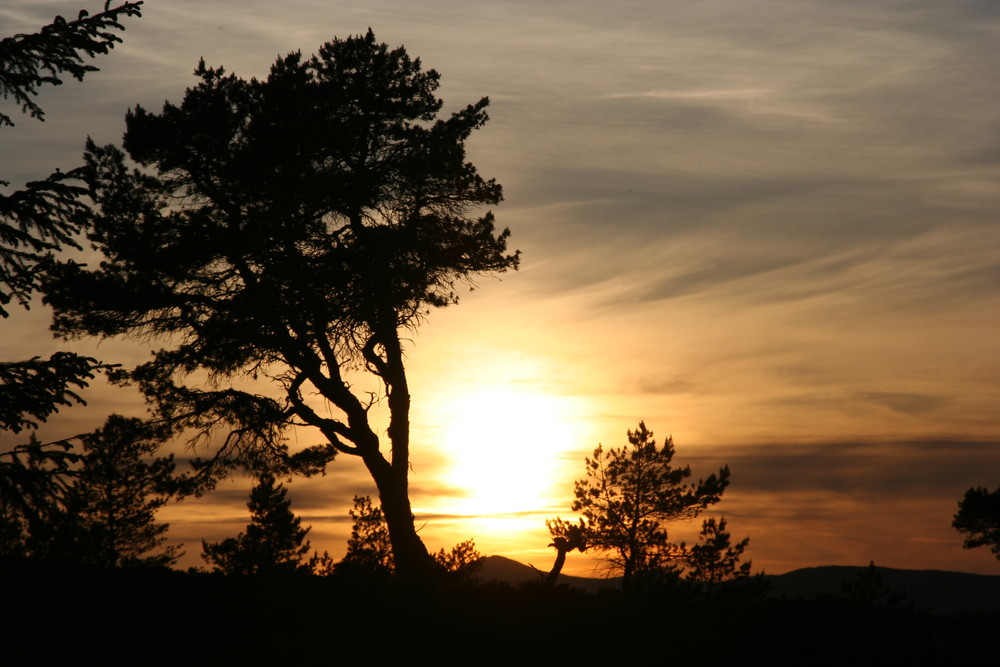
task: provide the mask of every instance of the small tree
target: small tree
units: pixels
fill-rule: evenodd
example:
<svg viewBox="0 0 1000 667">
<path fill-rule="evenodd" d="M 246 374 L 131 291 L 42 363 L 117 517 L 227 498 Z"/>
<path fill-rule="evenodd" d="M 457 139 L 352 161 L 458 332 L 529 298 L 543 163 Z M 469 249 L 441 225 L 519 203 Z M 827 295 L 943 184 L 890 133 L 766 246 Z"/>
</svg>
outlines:
<svg viewBox="0 0 1000 667">
<path fill-rule="evenodd" d="M 591 458 L 586 458 L 587 477 L 576 482 L 573 510 L 582 513 L 588 527 L 588 545 L 606 553 L 608 562 L 623 575 L 623 588 L 630 590 L 636 574 L 676 571 L 676 565 L 684 557 L 684 546 L 669 542 L 667 527 L 669 523 L 694 518 L 707 507 L 718 502 L 729 481 L 728 465 L 698 483 L 685 483 L 691 475 L 690 467 L 675 468 L 672 464 L 675 449 L 669 436 L 662 447 L 658 449 L 651 433 L 641 421 L 636 431 L 627 431 L 629 446 L 605 450 L 599 444 Z"/>
<path fill-rule="evenodd" d="M 854 580 L 841 582 L 841 590 L 848 599 L 867 607 L 886 608 L 897 608 L 904 602 L 907 596 L 904 592 L 897 591 L 885 584 L 881 573 L 871 560 L 866 568 L 857 570 Z"/>
<path fill-rule="evenodd" d="M 704 520 L 698 542 L 689 549 L 686 558 L 687 570 L 685 574 L 686 579 L 713 587 L 725 582 L 749 577 L 751 572 L 751 561 L 741 562 L 744 552 L 750 541 L 748 537 L 733 545 L 727 527 L 726 519 L 722 517 L 717 521 L 713 516 Z"/>
<path fill-rule="evenodd" d="M 310 543 L 304 540 L 310 528 L 301 528 L 301 521 L 290 509 L 291 501 L 286 498 L 286 488 L 280 484 L 276 485 L 273 475 L 266 474 L 261 476 L 251 490 L 248 506 L 251 516 L 251 522 L 243 533 L 216 543 L 209 543 L 203 540 L 203 558 L 216 570 L 228 574 L 248 575 L 305 572 L 311 569 L 311 565 L 303 560 L 310 548 Z"/>
<path fill-rule="evenodd" d="M 75 511 L 80 526 L 84 560 L 104 567 L 116 567 L 139 564 L 165 566 L 173 564 L 180 555 L 178 546 L 164 547 L 169 524 L 156 522 L 154 513 L 182 489 L 183 478 L 174 476 L 173 456 L 150 458 L 169 436 L 169 431 L 146 423 L 139 419 L 111 415 L 101 429 L 81 437 L 82 445 L 81 465 L 73 485 Z"/>
<path fill-rule="evenodd" d="M 391 574 L 393 570 L 393 562 L 390 538 L 381 509 L 373 505 L 370 496 L 354 496 L 354 505 L 349 514 L 353 521 L 351 535 L 348 542 L 346 555 L 340 563 L 344 568 L 358 570 L 373 574 Z"/>
<path fill-rule="evenodd" d="M 164 547 L 168 524 L 156 522 L 155 512 L 184 489 L 186 479 L 175 475 L 172 457 L 149 458 L 169 433 L 136 419 L 111 415 L 101 429 L 67 441 L 42 445 L 35 440 L 0 456 L 0 530 L 4 535 L 0 556 L 92 565 L 111 568 L 137 564 L 167 566 L 178 558 L 178 547 Z M 83 447 L 75 450 L 73 440 L 79 440 Z"/>
<path fill-rule="evenodd" d="M 958 511 L 954 516 L 952 526 L 965 536 L 963 548 L 970 549 L 982 546 L 989 546 L 993 554 L 1000 560 L 1000 486 L 991 493 L 984 487 L 969 488 L 964 497 L 958 504 Z"/>
<path fill-rule="evenodd" d="M 354 508 L 348 512 L 353 521 L 352 530 L 345 557 L 337 566 L 338 572 L 384 575 L 391 574 L 396 570 L 388 532 L 382 511 L 373 505 L 370 496 L 354 496 Z M 443 548 L 433 555 L 434 562 L 447 572 L 466 574 L 475 570 L 482 562 L 483 556 L 477 551 L 473 538 L 455 545 L 449 552 Z"/>
<path fill-rule="evenodd" d="M 442 547 L 434 556 L 435 562 L 447 572 L 461 575 L 468 575 L 476 571 L 482 566 L 484 558 L 476 547 L 474 540 L 471 538 L 453 546 L 448 552 Z"/>
</svg>

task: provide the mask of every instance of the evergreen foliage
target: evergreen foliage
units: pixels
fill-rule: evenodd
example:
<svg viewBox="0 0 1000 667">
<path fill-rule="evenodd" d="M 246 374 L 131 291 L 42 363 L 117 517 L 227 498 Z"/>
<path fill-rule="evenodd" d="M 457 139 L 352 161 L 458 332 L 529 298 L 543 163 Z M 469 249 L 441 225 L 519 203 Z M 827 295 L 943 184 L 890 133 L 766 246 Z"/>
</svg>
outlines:
<svg viewBox="0 0 1000 667">
<path fill-rule="evenodd" d="M 53 560 L 66 557 L 74 545 L 77 526 L 71 509 L 74 505 L 72 484 L 79 455 L 73 452 L 70 443 L 41 444 L 32 434 L 30 442 L 0 454 L 0 558 L 9 560 L 28 559 Z"/>
<path fill-rule="evenodd" d="M 1000 561 L 1000 486 L 991 493 L 984 487 L 976 487 L 968 489 L 963 499 L 959 501 L 958 510 L 953 519 L 952 526 L 964 536 L 963 548 L 970 549 L 988 545 L 993 553 Z"/>
<path fill-rule="evenodd" d="M 391 574 L 393 570 L 393 562 L 390 538 L 381 509 L 373 505 L 370 496 L 355 496 L 353 508 L 349 512 L 352 522 L 351 536 L 348 541 L 346 554 L 339 566 L 343 569 L 357 570 L 370 574 Z"/>
<path fill-rule="evenodd" d="M 47 298 L 56 311 L 55 328 L 64 335 L 155 337 L 175 345 L 119 379 L 137 383 L 162 417 L 222 444 L 214 451 L 207 474 L 223 475 L 225 466 L 317 472 L 338 453 L 360 457 L 376 483 L 399 571 L 423 576 L 433 569 L 432 559 L 415 531 L 408 495 L 410 391 L 405 370 L 403 332 L 415 328 L 431 308 L 456 303 L 459 284 L 517 267 L 518 255 L 507 251 L 508 230 L 497 232 L 491 213 L 470 217 L 473 210 L 500 202 L 502 189 L 465 160 L 465 140 L 486 121 L 486 97 L 440 120 L 439 74 L 380 42 L 369 34 L 328 42 L 310 59 L 296 52 L 278 60 L 265 80 L 245 80 L 202 62 L 195 71 L 200 80 L 179 105 L 166 103 L 159 115 L 138 107 L 127 114 L 124 149 L 142 169 L 130 169 L 121 148 L 87 145 L 87 178 L 94 216 L 88 239 L 106 256 L 98 270 L 62 264 L 47 286 Z M 303 422 L 319 431 L 326 442 L 292 456 L 281 437 L 285 426 Z M 345 373 L 360 370 L 373 374 L 384 388 L 381 397 L 356 392 Z M 270 386 L 258 390 L 225 388 L 233 377 L 267 378 Z M 370 408 L 380 400 L 389 408 L 388 429 L 372 423 Z M 314 393 L 329 403 L 334 414 L 322 415 L 308 403 Z M 194 375 L 210 380 L 205 386 L 183 384 Z M 211 439 L 212 430 L 229 426 L 227 437 Z M 386 432 L 390 447 L 379 442 Z"/>
<path fill-rule="evenodd" d="M 455 545 L 448 552 L 442 547 L 434 556 L 435 561 L 447 572 L 462 575 L 468 575 L 480 568 L 483 562 L 483 555 L 476 549 L 475 540 L 471 538 Z"/>
<path fill-rule="evenodd" d="M 352 522 L 352 529 L 345 556 L 341 562 L 337 564 L 337 572 L 366 575 L 388 575 L 393 573 L 395 568 L 390 539 L 383 513 L 379 507 L 374 506 L 369 496 L 354 496 L 354 507 L 349 512 Z M 481 565 L 483 556 L 476 548 L 474 540 L 470 539 L 453 546 L 449 551 L 442 548 L 432 556 L 439 567 L 450 573 L 465 574 L 473 572 Z"/>
<path fill-rule="evenodd" d="M 111 415 L 99 430 L 77 437 L 82 447 L 75 449 L 70 441 L 44 445 L 35 440 L 0 456 L 0 531 L 4 536 L 0 556 L 111 568 L 135 565 L 168 566 L 179 556 L 178 547 L 164 547 L 168 525 L 155 520 L 156 511 L 186 488 L 185 476 L 175 476 L 172 456 L 150 458 L 168 436 L 168 432 L 137 419 Z"/>
<path fill-rule="evenodd" d="M 906 594 L 892 589 L 884 583 L 882 574 L 871 560 L 867 567 L 858 571 L 854 580 L 842 582 L 841 589 L 846 598 L 867 607 L 880 608 L 897 608 L 906 600 Z"/>
<path fill-rule="evenodd" d="M 726 519 L 710 517 L 704 520 L 698 541 L 688 551 L 686 558 L 687 570 L 685 574 L 686 579 L 712 586 L 725 582 L 749 577 L 751 572 L 751 561 L 741 562 L 744 552 L 750 541 L 748 537 L 734 544 L 728 531 Z"/>
<path fill-rule="evenodd" d="M 108 368 L 94 359 L 68 352 L 56 352 L 47 359 L 36 357 L 22 362 L 0 362 L 0 429 L 17 433 L 24 429 L 34 429 L 61 407 L 84 402 L 77 391 L 86 387 L 97 371 Z"/>
<path fill-rule="evenodd" d="M 87 208 L 78 198 L 87 191 L 78 184 L 79 171 L 63 173 L 58 170 L 45 179 L 28 183 L 23 189 L 8 194 L 0 193 L 0 316 L 9 317 L 7 307 L 13 301 L 27 308 L 32 295 L 41 285 L 42 265 L 51 254 L 65 248 L 79 248 L 76 238 L 86 224 Z M 83 60 L 107 53 L 121 39 L 115 32 L 123 29 L 121 18 L 140 15 L 141 2 L 124 2 L 112 8 L 107 1 L 102 12 L 92 15 L 82 9 L 75 20 L 68 21 L 60 16 L 36 33 L 18 34 L 0 39 L 0 97 L 14 100 L 24 113 L 40 120 L 44 119 L 44 112 L 35 99 L 41 86 L 62 84 L 61 76 L 68 75 L 79 80 L 97 68 Z M 37 357 L 21 362 L 0 362 L 0 428 L 15 432 L 36 427 L 61 406 L 82 401 L 75 390 L 84 387 L 103 366 L 95 359 L 60 351 L 46 359 Z M 14 125 L 12 117 L 0 111 L 0 127 Z M 0 180 L 0 186 L 10 185 L 7 181 Z"/>
<path fill-rule="evenodd" d="M 286 498 L 286 488 L 281 484 L 276 484 L 273 475 L 261 475 L 251 490 L 248 506 L 251 516 L 251 522 L 243 533 L 216 543 L 203 542 L 203 558 L 216 570 L 226 574 L 252 575 L 307 572 L 312 569 L 310 563 L 303 560 L 310 548 L 310 544 L 305 538 L 310 528 L 301 528 L 301 520 L 290 510 L 291 501 Z"/>
<path fill-rule="evenodd" d="M 122 40 L 115 32 L 125 29 L 120 22 L 121 17 L 140 16 L 142 1 L 121 3 L 113 8 L 105 1 L 104 10 L 94 15 L 85 10 L 80 10 L 75 20 L 68 21 L 61 16 L 56 16 L 53 22 L 36 33 L 14 35 L 0 40 L 0 96 L 14 99 L 21 107 L 21 111 L 35 118 L 44 119 L 44 113 L 34 99 L 42 85 L 61 85 L 64 73 L 81 81 L 88 72 L 97 71 L 98 67 L 85 63 L 84 56 L 91 58 L 106 53 Z M 0 125 L 14 125 L 10 117 L 0 111 Z"/>
<path fill-rule="evenodd" d="M 709 506 L 718 502 L 729 483 L 729 466 L 696 483 L 685 482 L 691 475 L 690 467 L 673 467 L 672 460 L 675 452 L 672 439 L 668 438 L 659 449 L 651 433 L 641 421 L 636 431 L 627 431 L 629 447 L 604 449 L 600 444 L 586 461 L 587 478 L 575 482 L 575 499 L 571 509 L 582 514 L 587 526 L 587 545 L 605 553 L 612 568 L 622 573 L 624 588 L 631 589 L 635 576 L 654 577 L 665 574 L 673 577 L 686 556 L 685 544 L 671 543 L 666 526 L 672 522 L 692 519 Z"/>
<path fill-rule="evenodd" d="M 174 475 L 175 464 L 172 456 L 151 458 L 169 436 L 169 431 L 146 423 L 139 419 L 111 415 L 101 429 L 81 437 L 82 445 L 81 465 L 74 483 L 74 509 L 81 528 L 86 561 L 107 568 L 135 565 L 169 566 L 181 555 L 178 546 L 164 546 L 169 524 L 156 522 L 155 512 L 182 490 L 184 479 Z"/>
</svg>

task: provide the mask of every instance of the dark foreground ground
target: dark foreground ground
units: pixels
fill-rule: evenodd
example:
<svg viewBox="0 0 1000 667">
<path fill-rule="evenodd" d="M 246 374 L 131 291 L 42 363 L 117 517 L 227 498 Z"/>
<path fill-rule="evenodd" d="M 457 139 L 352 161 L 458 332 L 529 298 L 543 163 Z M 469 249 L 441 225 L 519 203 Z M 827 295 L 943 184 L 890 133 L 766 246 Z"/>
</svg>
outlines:
<svg viewBox="0 0 1000 667">
<path fill-rule="evenodd" d="M 1000 613 L 942 614 L 828 596 L 809 600 L 751 593 L 700 596 L 667 587 L 627 596 L 611 590 L 589 593 L 561 586 L 549 591 L 537 585 L 473 584 L 454 579 L 414 588 L 389 581 L 341 577 L 240 578 L 166 571 L 87 572 L 6 567 L 0 574 L 0 665 L 172 665 L 497 664 L 667 664 L 714 665 L 741 664 L 754 657 L 773 665 L 951 665 L 984 658 L 995 664 Z"/>
</svg>

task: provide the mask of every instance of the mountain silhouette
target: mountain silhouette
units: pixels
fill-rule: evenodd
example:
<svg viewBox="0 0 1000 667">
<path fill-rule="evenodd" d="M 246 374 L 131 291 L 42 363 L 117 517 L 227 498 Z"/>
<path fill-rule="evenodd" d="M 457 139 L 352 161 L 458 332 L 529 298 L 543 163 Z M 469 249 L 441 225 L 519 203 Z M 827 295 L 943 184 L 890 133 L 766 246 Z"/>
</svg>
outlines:
<svg viewBox="0 0 1000 667">
<path fill-rule="evenodd" d="M 935 570 L 912 570 L 878 567 L 884 588 L 903 595 L 902 605 L 913 605 L 916 609 L 951 614 L 1000 611 L 1000 575 L 985 575 Z M 843 597 L 843 585 L 856 581 L 868 568 L 861 566 L 821 566 L 803 568 L 779 575 L 764 575 L 770 584 L 773 595 L 810 599 L 822 596 Z M 545 573 L 514 560 L 501 556 L 488 556 L 476 576 L 480 581 L 496 581 L 514 586 L 539 581 Z M 561 575 L 556 585 L 564 585 L 590 592 L 621 587 L 621 577 L 606 578 Z"/>
</svg>

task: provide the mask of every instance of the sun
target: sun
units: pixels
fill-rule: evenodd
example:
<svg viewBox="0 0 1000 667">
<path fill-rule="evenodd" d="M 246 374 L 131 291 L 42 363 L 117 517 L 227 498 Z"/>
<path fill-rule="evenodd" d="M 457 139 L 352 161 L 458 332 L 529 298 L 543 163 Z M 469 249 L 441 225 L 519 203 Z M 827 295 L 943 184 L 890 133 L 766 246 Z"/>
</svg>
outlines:
<svg viewBox="0 0 1000 667">
<path fill-rule="evenodd" d="M 545 512 L 555 503 L 560 507 L 570 499 L 554 498 L 553 489 L 565 484 L 561 474 L 562 454 L 581 447 L 580 402 L 572 397 L 549 395 L 518 385 L 500 385 L 480 388 L 463 394 L 454 394 L 441 403 L 439 446 L 446 461 L 442 473 L 442 482 L 457 493 L 448 500 L 450 513 L 479 517 L 526 512 Z"/>
</svg>

